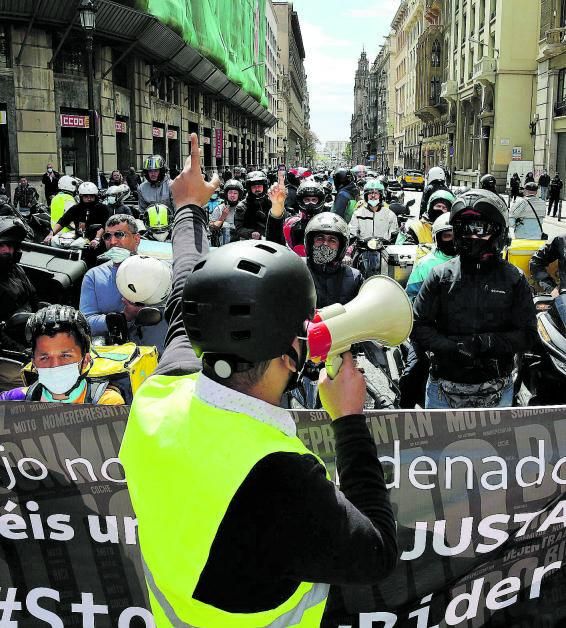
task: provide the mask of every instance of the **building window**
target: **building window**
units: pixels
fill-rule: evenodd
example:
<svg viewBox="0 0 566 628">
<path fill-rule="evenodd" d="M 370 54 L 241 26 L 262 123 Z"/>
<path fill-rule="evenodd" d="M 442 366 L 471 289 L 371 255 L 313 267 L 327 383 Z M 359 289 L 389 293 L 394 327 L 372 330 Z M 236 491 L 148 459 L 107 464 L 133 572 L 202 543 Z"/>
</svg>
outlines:
<svg viewBox="0 0 566 628">
<path fill-rule="evenodd" d="M 207 96 L 203 96 L 203 110 L 202 112 L 205 117 L 213 117 L 213 102 L 211 96 L 205 95 Z"/>
<path fill-rule="evenodd" d="M 9 37 L 9 28 L 5 25 L 0 25 L 0 68 L 6 68 L 11 67 L 10 42 Z"/>
<path fill-rule="evenodd" d="M 126 58 L 122 59 L 120 63 L 116 63 L 123 52 L 112 48 L 112 75 L 114 84 L 120 87 L 127 88 L 129 87 L 129 77 L 131 73 L 130 69 L 127 64 Z"/>
<path fill-rule="evenodd" d="M 431 104 L 436 105 L 440 104 L 440 98 L 441 82 L 439 78 L 435 78 L 431 80 L 431 85 L 430 100 Z"/>
<path fill-rule="evenodd" d="M 566 0 L 561 0 L 561 5 L 560 24 L 560 28 L 562 28 L 566 27 Z"/>
<path fill-rule="evenodd" d="M 193 112 L 198 113 L 199 107 L 198 109 L 199 101 L 199 93 L 197 89 L 193 87 L 189 86 L 188 89 L 188 107 L 189 111 Z"/>
<path fill-rule="evenodd" d="M 562 116 L 566 115 L 566 83 L 565 79 L 566 73 L 566 69 L 561 69 L 558 74 L 558 78 L 557 97 L 555 105 L 555 116 Z"/>
<path fill-rule="evenodd" d="M 71 33 L 65 41 L 64 44 L 60 49 L 54 63 L 53 70 L 57 73 L 79 76 L 86 76 L 87 72 L 87 65 L 84 50 L 84 43 L 83 38 Z M 61 40 L 61 35 L 58 33 L 53 33 L 53 51 L 56 50 Z"/>
<path fill-rule="evenodd" d="M 432 47 L 432 53 L 431 57 L 432 67 L 440 67 L 441 63 L 441 46 L 439 40 L 434 40 Z"/>
</svg>

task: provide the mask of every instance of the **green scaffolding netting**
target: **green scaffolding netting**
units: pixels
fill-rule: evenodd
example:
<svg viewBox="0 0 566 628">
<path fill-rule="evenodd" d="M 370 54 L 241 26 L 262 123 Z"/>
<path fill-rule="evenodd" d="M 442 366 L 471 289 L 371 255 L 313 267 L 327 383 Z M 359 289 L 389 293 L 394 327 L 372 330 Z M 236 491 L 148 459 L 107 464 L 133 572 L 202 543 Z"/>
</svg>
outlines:
<svg viewBox="0 0 566 628">
<path fill-rule="evenodd" d="M 265 0 L 138 0 L 139 8 L 155 17 L 178 33 L 186 43 L 197 50 L 218 67 L 235 83 L 264 106 L 268 105 L 264 90 L 265 80 L 265 65 L 255 65 L 266 61 L 266 43 Z"/>
</svg>

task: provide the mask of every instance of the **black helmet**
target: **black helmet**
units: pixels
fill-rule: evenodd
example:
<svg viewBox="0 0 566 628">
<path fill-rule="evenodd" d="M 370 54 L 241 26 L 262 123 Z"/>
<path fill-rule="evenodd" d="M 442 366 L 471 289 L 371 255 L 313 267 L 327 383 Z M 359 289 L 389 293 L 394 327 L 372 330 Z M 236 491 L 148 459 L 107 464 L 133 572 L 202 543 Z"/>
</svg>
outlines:
<svg viewBox="0 0 566 628">
<path fill-rule="evenodd" d="M 67 305 L 52 304 L 39 310 L 30 317 L 26 325 L 26 339 L 31 343 L 32 349 L 35 349 L 35 344 L 38 337 L 44 335 L 52 337 L 58 333 L 65 332 L 72 334 L 81 348 L 82 353 L 85 354 L 90 350 L 91 331 L 90 326 L 84 315 L 79 310 Z"/>
<path fill-rule="evenodd" d="M 502 198 L 489 190 L 479 189 L 472 189 L 457 197 L 451 208 L 450 221 L 454 229 L 454 238 L 457 251 L 462 257 L 482 261 L 488 256 L 500 255 L 508 241 L 508 209 Z M 492 236 L 488 241 L 484 241 L 483 249 L 473 245 L 474 240 L 466 236 L 478 231 L 478 229 L 488 235 Z"/>
<path fill-rule="evenodd" d="M 10 216 L 0 216 L 0 243 L 11 244 L 15 247 L 19 247 L 28 234 L 25 226 L 22 221 L 17 218 Z"/>
<path fill-rule="evenodd" d="M 480 180 L 480 188 L 491 191 L 495 193 L 497 192 L 497 183 L 496 179 L 493 175 L 488 173 L 482 176 Z"/>
<path fill-rule="evenodd" d="M 303 333 L 304 321 L 313 316 L 316 303 L 316 292 L 310 273 L 301 258 L 285 247 L 271 242 L 246 240 L 229 244 L 211 252 L 195 266 L 185 283 L 183 294 L 183 319 L 187 334 L 197 355 L 221 377 L 226 378 L 238 370 L 245 370 L 251 365 L 283 355 L 288 351 L 294 338 Z"/>
<path fill-rule="evenodd" d="M 333 177 L 334 185 L 337 191 L 353 182 L 354 178 L 352 173 L 348 169 L 344 168 L 339 168 L 334 172 Z"/>
<path fill-rule="evenodd" d="M 165 161 L 161 155 L 155 154 L 156 155 L 151 155 L 144 160 L 142 172 L 146 179 L 149 181 L 148 172 L 150 170 L 159 170 L 159 174 L 158 181 L 162 181 L 164 178 L 167 171 L 167 165 Z"/>
<path fill-rule="evenodd" d="M 305 249 L 307 258 L 312 259 L 314 237 L 318 234 L 329 234 L 334 235 L 340 240 L 340 246 L 335 262 L 341 262 L 344 257 L 349 240 L 349 229 L 347 223 L 338 215 L 332 212 L 323 212 L 313 217 L 306 226 L 305 233 Z"/>
<path fill-rule="evenodd" d="M 319 183 L 304 182 L 298 187 L 296 198 L 298 207 L 310 217 L 311 217 L 320 212 L 324 206 L 326 198 L 326 193 Z M 318 201 L 315 205 L 311 204 L 305 205 L 304 200 L 305 197 L 317 197 Z"/>
<path fill-rule="evenodd" d="M 235 179 L 228 179 L 225 184 L 222 191 L 222 195 L 225 200 L 227 200 L 227 192 L 230 190 L 236 190 L 238 193 L 238 201 L 242 200 L 245 194 L 244 188 L 241 182 Z"/>
<path fill-rule="evenodd" d="M 246 190 L 249 195 L 251 195 L 251 185 L 263 185 L 264 189 L 262 194 L 255 198 L 263 198 L 266 196 L 268 188 L 268 181 L 267 177 L 265 173 L 261 171 L 253 171 L 248 173 L 246 177 L 245 184 Z"/>
</svg>

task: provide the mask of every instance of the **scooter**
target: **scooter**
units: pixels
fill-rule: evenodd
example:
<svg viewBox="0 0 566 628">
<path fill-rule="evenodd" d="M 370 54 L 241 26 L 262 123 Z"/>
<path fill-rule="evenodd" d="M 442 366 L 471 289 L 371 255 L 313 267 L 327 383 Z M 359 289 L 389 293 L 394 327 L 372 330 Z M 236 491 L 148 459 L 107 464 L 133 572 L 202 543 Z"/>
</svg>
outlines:
<svg viewBox="0 0 566 628">
<path fill-rule="evenodd" d="M 519 371 L 519 381 L 516 387 L 516 392 L 520 405 L 561 405 L 566 404 L 566 291 L 563 291 L 555 298 L 547 294 L 536 295 L 534 301 L 537 317 L 538 344 L 532 351 L 524 354 L 520 360 Z"/>
</svg>

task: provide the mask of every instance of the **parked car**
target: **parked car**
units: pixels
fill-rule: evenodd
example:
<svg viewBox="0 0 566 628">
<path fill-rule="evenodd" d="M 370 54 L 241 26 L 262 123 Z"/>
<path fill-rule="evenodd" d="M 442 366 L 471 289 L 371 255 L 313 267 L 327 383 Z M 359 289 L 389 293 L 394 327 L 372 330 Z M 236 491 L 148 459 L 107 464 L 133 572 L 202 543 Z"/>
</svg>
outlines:
<svg viewBox="0 0 566 628">
<path fill-rule="evenodd" d="M 415 170 L 405 170 L 401 176 L 399 177 L 399 181 L 403 189 L 407 188 L 411 188 L 419 191 L 423 191 L 425 186 L 425 179 L 423 173 L 419 171 Z"/>
</svg>

